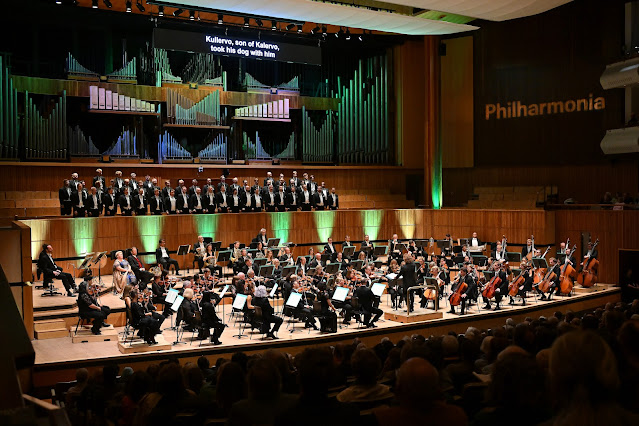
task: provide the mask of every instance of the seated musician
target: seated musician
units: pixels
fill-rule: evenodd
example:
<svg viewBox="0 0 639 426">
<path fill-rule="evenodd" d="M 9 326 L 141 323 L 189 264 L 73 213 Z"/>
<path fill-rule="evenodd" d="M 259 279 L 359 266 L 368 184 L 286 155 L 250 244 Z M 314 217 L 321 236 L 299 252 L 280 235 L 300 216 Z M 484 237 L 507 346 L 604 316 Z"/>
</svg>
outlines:
<svg viewBox="0 0 639 426">
<path fill-rule="evenodd" d="M 170 270 L 170 266 L 173 265 L 175 269 L 175 273 L 179 275 L 179 265 L 177 260 L 170 258 L 168 251 L 166 247 L 166 241 L 163 239 L 159 239 L 159 246 L 156 250 L 156 261 L 164 270 L 168 272 Z"/>
<path fill-rule="evenodd" d="M 319 315 L 320 319 L 320 331 L 325 332 L 337 332 L 337 318 L 336 309 L 331 300 L 331 297 L 325 283 L 322 283 L 317 286 L 318 288 L 317 299 L 320 304 L 320 311 Z"/>
<path fill-rule="evenodd" d="M 284 247 L 283 252 L 283 254 L 279 257 L 279 261 L 283 264 L 286 264 L 283 266 L 290 266 L 294 264 L 294 260 L 292 254 L 291 256 L 291 251 L 290 247 Z"/>
<path fill-rule="evenodd" d="M 398 309 L 404 296 L 403 291 L 398 282 L 397 277 L 393 278 L 389 277 L 390 274 L 394 274 L 399 275 L 400 267 L 396 259 L 391 259 L 388 268 L 388 273 L 387 277 L 389 280 L 389 285 L 388 292 L 390 296 L 392 309 Z"/>
<path fill-rule="evenodd" d="M 348 284 L 343 278 L 337 278 L 335 282 L 335 286 L 338 287 L 348 288 L 349 292 L 345 300 L 346 301 L 331 300 L 334 307 L 338 309 L 342 309 L 344 318 L 342 323 L 346 325 L 350 324 L 352 316 L 353 309 L 351 304 L 349 303 L 352 298 L 353 292 L 352 288 Z"/>
<path fill-rule="evenodd" d="M 222 323 L 215 310 L 215 305 L 219 304 L 220 300 L 219 296 L 215 293 L 210 291 L 203 292 L 201 307 L 202 329 L 202 333 L 197 337 L 201 339 L 205 339 L 210 336 L 210 341 L 215 345 L 219 345 L 223 343 L 219 340 L 226 326 Z M 212 327 L 214 330 L 213 335 L 209 334 Z"/>
<path fill-rule="evenodd" d="M 469 243 L 471 247 L 478 247 L 484 244 L 482 242 L 478 237 L 478 236 L 477 232 L 473 232 L 472 235 L 473 236 L 469 239 Z"/>
<path fill-rule="evenodd" d="M 132 253 L 126 258 L 135 276 L 140 284 L 144 286 L 151 281 L 155 277 L 152 273 L 147 271 L 145 266 L 143 262 L 138 258 L 138 252 L 137 247 L 133 246 L 130 251 Z"/>
<path fill-rule="evenodd" d="M 205 271 L 207 268 L 211 272 L 215 274 L 219 277 L 222 277 L 222 267 L 217 265 L 217 259 L 214 252 L 212 243 L 208 243 L 206 247 L 206 251 L 203 257 Z"/>
<path fill-rule="evenodd" d="M 157 313 L 153 300 L 154 293 L 153 295 L 152 288 L 147 287 L 141 292 L 138 294 L 143 297 L 145 313 L 151 313 L 150 317 L 158 323 L 154 323 L 154 330 L 155 334 L 161 334 L 161 327 L 165 319 L 165 315 Z"/>
<path fill-rule="evenodd" d="M 493 266 L 493 270 L 496 276 L 498 276 L 501 281 L 499 285 L 495 289 L 494 298 L 496 303 L 495 310 L 499 310 L 502 298 L 508 294 L 508 275 L 506 271 L 506 264 L 501 262 L 494 262 Z M 485 303 L 484 309 L 489 310 L 491 309 L 491 301 L 487 298 L 482 296 Z"/>
<path fill-rule="evenodd" d="M 190 213 L 195 214 L 200 214 L 204 213 L 205 205 L 206 205 L 201 193 L 201 188 L 196 187 L 193 194 L 190 196 L 189 203 L 189 209 Z"/>
<path fill-rule="evenodd" d="M 587 252 L 585 256 L 584 255 L 584 260 L 582 264 L 582 268 L 589 263 L 589 261 L 594 259 L 598 259 L 598 251 L 596 247 L 593 250 L 594 244 L 590 241 L 589 240 L 587 247 Z M 577 268 L 576 264 L 572 264 L 576 271 L 578 269 Z M 565 252 L 570 252 L 570 249 Z"/>
<path fill-rule="evenodd" d="M 279 329 L 283 322 L 282 318 L 276 316 L 267 296 L 267 290 L 264 285 L 260 285 L 255 289 L 254 296 L 250 298 L 250 304 L 248 297 L 247 300 L 248 308 L 253 310 L 256 306 L 261 309 L 262 313 L 263 328 L 261 331 L 266 333 L 266 337 L 274 339 L 278 338 L 275 334 Z"/>
<path fill-rule="evenodd" d="M 495 251 L 492 252 L 491 257 L 495 260 L 499 261 L 506 260 L 506 252 L 503 248 L 503 247 L 501 243 L 497 243 Z"/>
<path fill-rule="evenodd" d="M 171 304 L 166 303 L 165 299 L 167 295 L 168 290 L 170 287 L 168 281 L 162 282 L 162 276 L 158 275 L 159 276 L 154 276 L 151 282 L 152 302 L 155 304 L 163 304 L 164 306 L 163 315 L 165 318 L 172 315 Z"/>
<path fill-rule="evenodd" d="M 458 276 L 453 284 L 452 293 L 455 294 L 457 290 L 462 283 L 466 283 L 468 287 L 461 295 L 461 315 L 464 315 L 466 307 L 470 300 L 476 297 L 477 286 L 474 280 L 469 276 L 466 268 L 462 268 L 460 271 Z M 448 313 L 455 314 L 455 308 L 452 304 Z"/>
<path fill-rule="evenodd" d="M 324 264 L 321 259 L 322 256 L 321 253 L 316 253 L 314 259 L 308 264 L 308 268 L 311 269 L 315 268 L 318 266 L 323 266 Z"/>
<path fill-rule="evenodd" d="M 361 281 L 357 283 L 357 287 L 352 297 L 357 297 L 361 309 L 364 313 L 363 325 L 369 328 L 376 327 L 375 322 L 380 318 L 383 313 L 382 310 L 374 306 L 375 296 L 370 288 L 365 285 Z"/>
<path fill-rule="evenodd" d="M 398 260 L 402 258 L 402 253 L 399 240 L 398 241 L 398 236 L 397 234 L 393 234 L 392 238 L 389 243 L 389 247 L 388 251 L 390 258 L 394 259 L 398 259 Z"/>
<path fill-rule="evenodd" d="M 332 263 L 334 261 L 336 257 L 337 251 L 333 244 L 333 241 L 331 237 L 329 237 L 327 242 L 324 246 L 323 251 L 324 254 L 328 254 L 329 255 L 329 259 Z"/>
<path fill-rule="evenodd" d="M 194 255 L 194 261 L 198 266 L 201 274 L 204 266 L 204 256 L 206 252 L 206 246 L 204 242 L 204 237 L 200 235 L 196 243 L 192 247 L 192 252 Z"/>
<path fill-rule="evenodd" d="M 522 300 L 522 306 L 525 306 L 526 304 L 525 298 L 528 291 L 531 291 L 533 282 L 532 269 L 532 262 L 529 263 L 526 259 L 522 259 L 520 266 L 521 272 L 521 276 L 523 280 L 523 284 L 519 285 L 517 290 L 517 294 L 514 296 L 509 293 L 510 301 L 509 299 L 509 304 L 513 306 L 515 302 L 514 299 L 516 296 L 520 296 Z M 515 281 L 519 277 L 514 277 Z"/>
<path fill-rule="evenodd" d="M 120 195 L 118 203 L 120 207 L 121 214 L 127 216 L 131 216 L 133 212 L 134 206 L 134 202 L 129 192 L 129 187 L 125 185 L 122 195 Z"/>
<path fill-rule="evenodd" d="M 146 197 L 144 189 L 141 187 L 139 187 L 135 195 L 134 200 L 134 206 L 136 215 L 139 216 L 146 215 L 148 206 Z"/>
<path fill-rule="evenodd" d="M 528 238 L 527 241 L 527 245 L 522 248 L 522 250 L 521 255 L 522 259 L 530 254 L 532 257 L 533 247 L 532 239 Z"/>
<path fill-rule="evenodd" d="M 108 306 L 100 306 L 94 294 L 98 289 L 92 288 L 90 292 L 90 284 L 85 281 L 79 285 L 77 302 L 80 316 L 93 319 L 93 325 L 91 330 L 94 335 L 101 335 L 100 328 L 107 326 L 106 320 L 111 311 Z"/>
<path fill-rule="evenodd" d="M 263 247 L 267 247 L 268 239 L 267 233 L 265 228 L 261 228 L 259 232 L 255 238 L 253 238 L 252 242 L 261 242 L 263 245 Z"/>
<path fill-rule="evenodd" d="M 123 252 L 118 250 L 115 255 L 115 259 L 113 265 L 113 283 L 115 292 L 119 294 L 121 298 L 125 287 L 130 284 L 133 285 L 137 283 L 137 279 L 134 274 L 128 261 L 124 259 Z"/>
<path fill-rule="evenodd" d="M 459 255 L 464 258 L 469 258 L 470 256 L 470 254 L 468 250 L 468 247 L 465 243 L 463 246 L 462 244 L 462 249 Z"/>
<path fill-rule="evenodd" d="M 317 330 L 312 314 L 309 304 L 309 296 L 310 292 L 303 288 L 300 284 L 298 280 L 294 280 L 291 291 L 304 295 L 301 297 L 297 307 L 293 309 L 293 316 L 305 322 L 305 328 L 312 328 L 315 330 Z"/>
<path fill-rule="evenodd" d="M 560 279 L 559 281 L 560 273 L 560 265 L 554 257 L 549 258 L 549 266 L 546 275 L 550 277 L 554 272 L 555 276 L 551 281 L 550 286 L 547 297 L 543 292 L 539 291 L 539 286 L 537 289 L 541 295 L 540 300 L 551 300 L 553 293 L 560 293 Z M 570 257 L 570 254 L 567 254 L 566 257 Z M 569 253 L 570 250 L 566 251 Z"/>
<path fill-rule="evenodd" d="M 73 297 L 72 291 L 77 289 L 74 278 L 70 273 L 63 272 L 63 268 L 58 266 L 52 258 L 53 250 L 52 246 L 48 244 L 44 244 L 38 259 L 37 266 L 43 275 L 43 283 L 48 280 L 59 279 L 61 280 L 67 292 L 67 296 Z"/>
<path fill-rule="evenodd" d="M 181 305 L 180 310 L 180 314 L 178 320 L 185 322 L 184 330 L 189 331 L 193 331 L 197 330 L 201 332 L 201 324 L 198 322 L 195 314 L 198 309 L 197 304 L 194 298 L 195 297 L 193 289 L 189 287 L 184 289 L 183 294 L 184 299 Z"/>
<path fill-rule="evenodd" d="M 145 303 L 141 298 L 137 290 L 133 289 L 129 294 L 131 301 L 130 309 L 132 324 L 135 328 L 139 329 L 146 343 L 150 345 L 155 345 L 157 343 L 154 336 L 159 332 L 159 321 L 153 318 L 151 312 L 147 312 Z"/>
</svg>

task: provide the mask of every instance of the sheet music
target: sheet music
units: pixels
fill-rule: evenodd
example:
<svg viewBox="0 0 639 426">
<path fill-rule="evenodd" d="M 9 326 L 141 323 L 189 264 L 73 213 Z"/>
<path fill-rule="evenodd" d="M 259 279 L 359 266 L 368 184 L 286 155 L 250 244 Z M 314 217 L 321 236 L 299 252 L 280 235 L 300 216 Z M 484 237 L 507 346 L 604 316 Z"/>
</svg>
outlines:
<svg viewBox="0 0 639 426">
<path fill-rule="evenodd" d="M 386 285 L 382 283 L 376 283 L 372 285 L 371 290 L 374 295 L 380 297 L 382 296 L 385 289 L 386 289 Z"/>
<path fill-rule="evenodd" d="M 287 306 L 292 307 L 297 307 L 301 299 L 302 295 L 301 293 L 292 292 L 289 297 L 286 303 Z"/>
<path fill-rule="evenodd" d="M 345 287 L 336 287 L 332 299 L 337 301 L 344 302 L 348 294 L 349 289 Z"/>
<path fill-rule="evenodd" d="M 165 298 L 165 302 L 169 304 L 173 304 L 178 296 L 179 296 L 179 294 L 178 290 L 173 289 L 169 289 Z"/>
</svg>

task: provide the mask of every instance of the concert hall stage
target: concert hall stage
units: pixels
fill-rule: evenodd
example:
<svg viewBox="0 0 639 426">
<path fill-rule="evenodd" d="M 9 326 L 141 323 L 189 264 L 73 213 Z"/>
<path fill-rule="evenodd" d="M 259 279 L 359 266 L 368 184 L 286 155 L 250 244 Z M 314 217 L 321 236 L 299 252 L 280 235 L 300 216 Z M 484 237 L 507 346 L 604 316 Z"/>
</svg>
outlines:
<svg viewBox="0 0 639 426">
<path fill-rule="evenodd" d="M 230 303 L 219 307 L 220 314 L 224 313 L 224 321 L 230 324 L 222 336 L 222 345 L 214 346 L 205 341 L 200 345 L 200 341 L 191 339 L 191 333 L 184 333 L 181 344 L 173 345 L 168 350 L 121 354 L 116 340 L 96 342 L 73 343 L 70 336 L 33 341 L 36 357 L 33 373 L 33 385 L 45 396 L 57 382 L 73 380 L 76 368 L 96 369 L 110 362 L 116 362 L 122 367 L 145 368 L 149 364 L 159 362 L 169 357 L 178 358 L 181 363 L 194 362 L 201 355 L 207 355 L 213 364 L 218 357 L 230 357 L 236 350 L 252 353 L 274 348 L 295 354 L 312 345 L 323 344 L 332 345 L 358 338 L 367 344 L 374 345 L 386 336 L 394 340 L 400 340 L 404 335 L 421 334 L 425 336 L 445 334 L 451 331 L 462 333 L 470 326 L 487 328 L 503 326 L 506 317 L 521 321 L 528 317 L 548 316 L 559 310 L 585 311 L 621 300 L 621 290 L 613 285 L 600 284 L 594 289 L 577 289 L 573 297 L 558 297 L 550 301 L 539 301 L 531 296 L 527 300 L 526 306 L 505 304 L 500 311 L 485 311 L 473 306 L 465 316 L 447 314 L 448 306 L 443 304 L 440 311 L 443 315 L 441 319 L 403 323 L 382 318 L 373 329 L 359 328 L 354 319 L 348 327 L 340 328 L 337 333 L 326 333 L 305 329 L 302 322 L 288 324 L 286 316 L 277 340 L 262 340 L 260 334 L 244 330 L 241 338 L 236 337 L 239 331 L 235 321 L 229 319 Z M 122 332 L 121 319 L 116 315 L 123 315 L 123 303 L 116 296 L 102 295 L 103 303 L 115 308 L 116 313 L 109 317 L 108 322 L 115 325 L 118 332 Z M 176 341 L 176 332 L 169 329 L 172 319 L 167 319 L 163 325 L 163 341 L 170 343 Z M 406 315 L 402 310 L 390 309 L 388 295 L 383 295 L 381 307 L 387 313 Z M 61 314 L 59 310 L 44 310 L 51 319 Z M 57 296 L 59 303 L 74 303 L 75 299 Z M 434 312 L 431 310 L 416 310 L 415 315 Z M 67 322 L 75 324 L 75 318 L 68 316 Z M 66 309 L 67 313 L 78 310 L 71 307 Z"/>
</svg>

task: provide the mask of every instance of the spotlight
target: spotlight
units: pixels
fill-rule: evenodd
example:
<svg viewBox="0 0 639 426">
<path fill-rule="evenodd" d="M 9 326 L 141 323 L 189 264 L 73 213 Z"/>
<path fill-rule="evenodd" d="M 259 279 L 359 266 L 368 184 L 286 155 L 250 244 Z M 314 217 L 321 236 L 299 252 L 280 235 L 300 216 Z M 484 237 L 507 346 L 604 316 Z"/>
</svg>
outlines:
<svg viewBox="0 0 639 426">
<path fill-rule="evenodd" d="M 164 6 L 159 6 L 158 9 L 158 16 L 163 17 L 164 15 Z"/>
<path fill-rule="evenodd" d="M 286 30 L 289 31 L 291 31 L 294 27 L 295 29 L 295 24 L 289 24 L 286 26 Z"/>
<path fill-rule="evenodd" d="M 177 17 L 183 13 L 184 11 L 183 9 L 179 8 L 177 9 L 173 12 L 173 16 L 176 17 Z"/>
<path fill-rule="evenodd" d="M 302 33 L 303 31 L 303 26 L 300 24 L 298 24 L 297 27 L 297 31 L 298 33 Z"/>
<path fill-rule="evenodd" d="M 222 25 L 223 23 L 223 16 L 222 14 L 218 14 L 217 19 L 218 17 L 218 25 Z"/>
<path fill-rule="evenodd" d="M 272 19 L 271 24 L 271 28 L 273 31 L 277 30 L 277 21 L 273 21 Z"/>
<path fill-rule="evenodd" d="M 138 10 L 142 13 L 146 12 L 145 11 L 145 8 L 143 4 L 139 0 L 136 2 L 136 6 Z"/>
<path fill-rule="evenodd" d="M 348 28 L 346 31 L 346 36 L 345 38 L 347 41 L 351 39 L 351 36 L 350 31 Z"/>
<path fill-rule="evenodd" d="M 189 20 L 195 20 L 195 12 L 196 11 L 193 10 L 189 11 Z"/>
<path fill-rule="evenodd" d="M 327 29 L 326 25 L 323 25 L 322 28 L 322 33 L 325 37 L 327 34 Z"/>
<path fill-rule="evenodd" d="M 315 35 L 317 33 L 320 31 L 320 27 L 318 26 L 317 26 L 311 30 L 311 34 Z"/>
<path fill-rule="evenodd" d="M 98 0 L 92 0 L 92 8 L 97 9 L 98 7 Z"/>
<path fill-rule="evenodd" d="M 112 4 L 110 0 L 103 0 L 104 5 L 108 8 L 112 8 Z"/>
<path fill-rule="evenodd" d="M 246 17 L 244 19 L 244 27 L 249 27 L 250 23 L 250 18 Z"/>
<path fill-rule="evenodd" d="M 54 2 L 58 5 L 61 5 L 62 3 L 62 1 L 61 0 L 57 0 Z"/>
<path fill-rule="evenodd" d="M 260 19 L 256 19 L 256 24 L 257 22 L 258 27 L 263 27 L 263 21 Z"/>
<path fill-rule="evenodd" d="M 132 5 L 131 0 L 127 0 L 125 4 L 126 4 L 126 12 L 130 13 L 131 11 L 132 13 Z"/>
</svg>

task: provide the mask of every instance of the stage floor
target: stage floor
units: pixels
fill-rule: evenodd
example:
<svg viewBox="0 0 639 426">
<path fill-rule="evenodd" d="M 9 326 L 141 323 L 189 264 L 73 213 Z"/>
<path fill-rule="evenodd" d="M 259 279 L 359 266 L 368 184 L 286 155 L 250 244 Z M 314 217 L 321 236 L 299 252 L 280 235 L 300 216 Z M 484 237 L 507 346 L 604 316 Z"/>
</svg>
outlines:
<svg viewBox="0 0 639 426">
<path fill-rule="evenodd" d="M 270 348 L 297 348 L 314 344 L 332 344 L 357 337 L 376 343 L 385 335 L 395 339 L 415 333 L 427 335 L 443 334 L 451 330 L 462 332 L 469 326 L 484 328 L 502 325 L 509 316 L 521 321 L 527 316 L 551 315 L 553 311 L 570 309 L 576 311 L 595 308 L 608 302 L 620 300 L 620 288 L 610 285 L 600 284 L 588 291 L 578 289 L 572 297 L 556 297 L 549 301 L 542 301 L 532 297 L 527 298 L 526 306 L 521 306 L 519 299 L 515 305 L 504 304 L 500 311 L 487 311 L 474 306 L 464 316 L 448 313 L 448 306 L 443 304 L 438 312 L 442 314 L 442 318 L 404 323 L 382 318 L 377 323 L 377 328 L 359 328 L 354 318 L 349 326 L 343 326 L 335 333 L 323 333 L 305 328 L 302 322 L 289 323 L 286 318 L 278 334 L 279 340 L 263 339 L 260 333 L 244 330 L 239 338 L 239 324 L 229 317 L 231 309 L 230 304 L 218 306 L 219 314 L 228 325 L 221 338 L 223 345 L 215 346 L 205 341 L 192 340 L 192 333 L 184 333 L 182 344 L 172 345 L 169 350 L 158 351 L 151 348 L 151 352 L 124 354 L 120 352 L 117 341 L 73 343 L 71 336 L 32 341 L 36 352 L 35 372 L 99 366 L 110 360 L 125 364 L 175 356 L 182 358 L 196 357 L 202 354 L 224 354 L 242 350 L 248 352 Z M 170 329 L 173 319 L 167 318 L 163 325 L 163 339 L 170 343 L 176 341 L 176 332 Z M 41 291 L 36 291 L 36 296 L 51 309 L 54 305 L 48 301 L 56 299 L 61 303 L 63 297 L 71 306 L 76 300 L 65 296 L 40 297 Z M 113 308 L 124 308 L 124 303 L 116 296 L 104 294 L 101 302 Z M 392 310 L 389 295 L 383 295 L 380 307 L 385 313 L 406 314 L 404 309 Z M 411 316 L 431 313 L 435 311 L 418 309 Z M 56 309 L 38 312 L 51 315 L 62 310 Z M 77 312 L 77 308 L 69 306 L 63 310 Z M 124 327 L 116 327 L 117 332 L 122 332 Z M 290 349 L 291 353 L 302 350 Z M 418 306 L 418 296 L 414 305 Z M 282 307 L 275 307 L 279 312 Z M 341 326 L 341 318 L 337 320 Z"/>
</svg>

